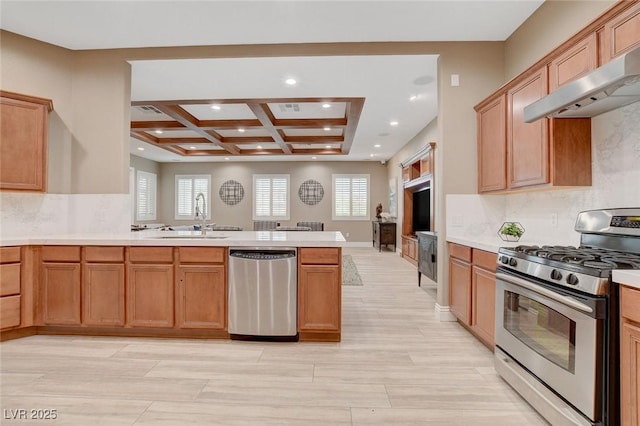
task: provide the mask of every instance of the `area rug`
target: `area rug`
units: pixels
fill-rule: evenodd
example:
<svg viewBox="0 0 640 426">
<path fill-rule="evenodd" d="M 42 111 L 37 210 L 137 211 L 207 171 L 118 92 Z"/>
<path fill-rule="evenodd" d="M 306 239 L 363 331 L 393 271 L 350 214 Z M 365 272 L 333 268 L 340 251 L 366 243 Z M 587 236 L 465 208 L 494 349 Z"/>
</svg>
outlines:
<svg viewBox="0 0 640 426">
<path fill-rule="evenodd" d="M 342 255 L 342 285 L 349 286 L 362 286 L 363 284 L 360 276 L 351 255 Z"/>
</svg>

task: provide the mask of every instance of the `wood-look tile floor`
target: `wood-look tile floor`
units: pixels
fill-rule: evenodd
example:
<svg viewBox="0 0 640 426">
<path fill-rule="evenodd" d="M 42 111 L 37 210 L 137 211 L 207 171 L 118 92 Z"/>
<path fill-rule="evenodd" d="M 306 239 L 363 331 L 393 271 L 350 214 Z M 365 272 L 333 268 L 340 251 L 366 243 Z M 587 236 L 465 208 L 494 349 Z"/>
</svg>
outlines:
<svg viewBox="0 0 640 426">
<path fill-rule="evenodd" d="M 394 253 L 365 248 L 346 248 L 343 253 L 352 255 L 364 282 L 363 286 L 343 286 L 343 333 L 341 343 L 275 343 L 208 340 L 58 336 L 35 336 L 0 343 L 2 424 L 136 425 L 141 424 L 162 425 L 213 424 L 226 425 L 298 424 L 303 425 L 413 424 L 420 425 L 547 425 L 545 421 L 498 376 L 493 369 L 492 353 L 458 324 L 437 322 L 434 313 L 434 288 L 417 288 L 417 269 Z M 56 409 L 57 420 L 9 420 L 18 409 Z"/>
</svg>

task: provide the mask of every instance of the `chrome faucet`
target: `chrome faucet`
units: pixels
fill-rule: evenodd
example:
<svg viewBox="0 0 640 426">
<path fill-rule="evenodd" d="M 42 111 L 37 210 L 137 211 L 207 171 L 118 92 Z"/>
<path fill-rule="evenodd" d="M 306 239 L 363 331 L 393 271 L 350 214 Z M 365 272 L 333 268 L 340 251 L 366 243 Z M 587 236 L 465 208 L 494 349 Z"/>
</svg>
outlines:
<svg viewBox="0 0 640 426">
<path fill-rule="evenodd" d="M 206 203 L 204 194 L 201 192 L 196 195 L 195 201 L 195 219 L 201 219 L 201 234 L 204 235 L 206 234 L 205 224 L 206 220 Z M 199 201 L 202 200 L 202 208 L 200 208 Z"/>
</svg>

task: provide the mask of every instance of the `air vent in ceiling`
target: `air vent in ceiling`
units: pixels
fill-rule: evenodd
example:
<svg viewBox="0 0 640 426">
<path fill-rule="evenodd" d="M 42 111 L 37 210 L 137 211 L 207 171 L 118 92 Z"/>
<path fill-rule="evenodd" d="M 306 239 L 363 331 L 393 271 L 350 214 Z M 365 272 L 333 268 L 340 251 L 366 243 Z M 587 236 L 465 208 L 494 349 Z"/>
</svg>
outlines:
<svg viewBox="0 0 640 426">
<path fill-rule="evenodd" d="M 285 113 L 288 112 L 298 112 L 300 111 L 299 104 L 295 103 L 286 103 L 284 104 L 279 104 L 281 112 Z"/>
<path fill-rule="evenodd" d="M 140 106 L 137 106 L 138 110 L 142 111 L 143 113 L 150 114 L 162 114 L 162 112 L 155 107 L 150 105 L 144 105 Z"/>
</svg>

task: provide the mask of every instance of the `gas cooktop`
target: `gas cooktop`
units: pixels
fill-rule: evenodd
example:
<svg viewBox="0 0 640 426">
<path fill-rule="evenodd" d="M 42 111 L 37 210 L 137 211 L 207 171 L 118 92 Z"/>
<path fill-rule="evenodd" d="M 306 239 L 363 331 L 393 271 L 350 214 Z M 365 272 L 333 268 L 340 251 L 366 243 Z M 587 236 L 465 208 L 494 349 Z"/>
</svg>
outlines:
<svg viewBox="0 0 640 426">
<path fill-rule="evenodd" d="M 640 269 L 640 254 L 631 253 L 590 246 L 582 246 L 578 247 L 568 246 L 553 246 L 543 245 L 542 247 L 536 246 L 521 245 L 514 248 L 513 252 L 523 254 L 526 259 L 532 260 L 537 257 L 595 269 L 603 270 L 618 269 Z"/>
</svg>

